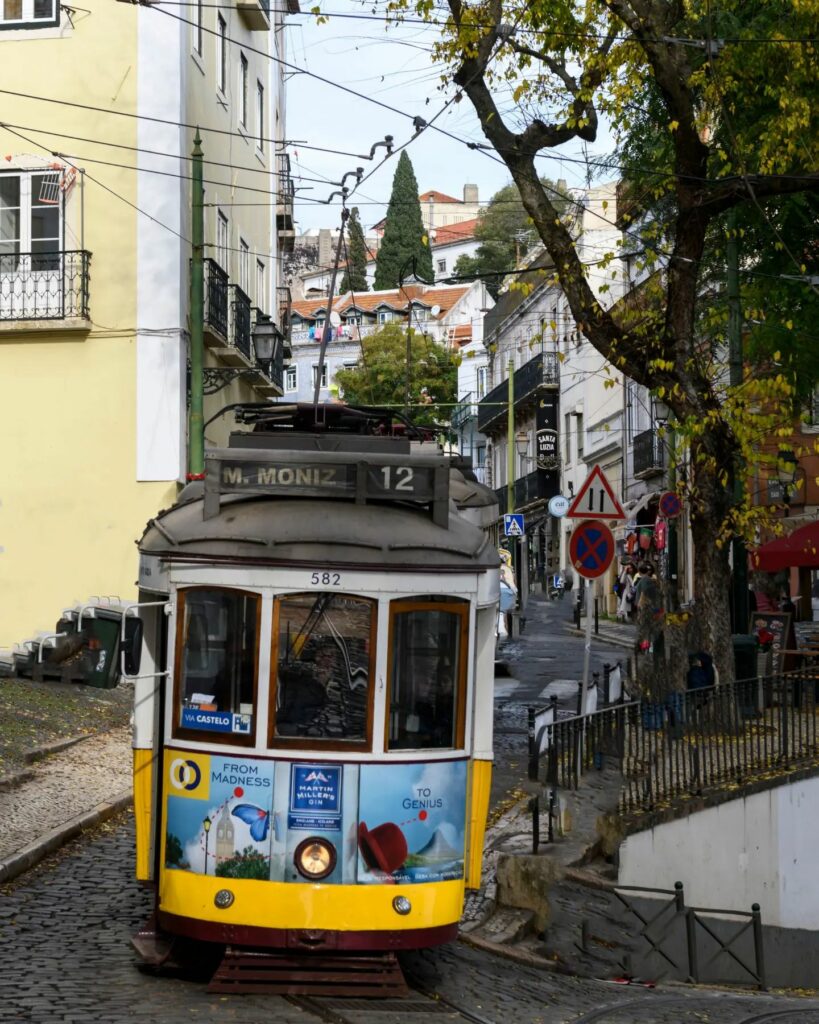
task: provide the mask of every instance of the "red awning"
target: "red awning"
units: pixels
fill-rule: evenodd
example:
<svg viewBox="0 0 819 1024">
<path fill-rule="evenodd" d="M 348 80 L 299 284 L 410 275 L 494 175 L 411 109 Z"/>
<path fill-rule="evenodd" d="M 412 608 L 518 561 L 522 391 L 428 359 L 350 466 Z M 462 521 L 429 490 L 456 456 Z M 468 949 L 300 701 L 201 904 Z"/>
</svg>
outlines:
<svg viewBox="0 0 819 1024">
<path fill-rule="evenodd" d="M 792 567 L 819 568 L 819 520 L 808 523 L 801 527 L 788 536 L 779 538 L 764 545 L 752 554 L 752 565 L 763 572 L 775 572 Z"/>
</svg>

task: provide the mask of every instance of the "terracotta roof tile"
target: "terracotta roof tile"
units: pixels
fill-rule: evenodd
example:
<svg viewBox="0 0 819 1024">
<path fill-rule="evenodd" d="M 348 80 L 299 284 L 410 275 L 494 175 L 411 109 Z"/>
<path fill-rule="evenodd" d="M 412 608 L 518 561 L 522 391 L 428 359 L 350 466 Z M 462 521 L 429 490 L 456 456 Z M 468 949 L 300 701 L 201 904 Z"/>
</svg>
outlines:
<svg viewBox="0 0 819 1024">
<path fill-rule="evenodd" d="M 440 245 L 444 245 L 474 237 L 475 231 L 478 224 L 478 218 L 473 218 L 462 222 L 446 225 L 435 229 L 435 236 L 433 244 L 433 248 Z"/>
<path fill-rule="evenodd" d="M 419 199 L 424 202 L 432 201 L 436 203 L 457 204 L 463 204 L 462 200 L 434 190 L 429 190 L 419 196 Z"/>
<path fill-rule="evenodd" d="M 378 307 L 383 305 L 396 310 L 405 310 L 410 300 L 416 301 L 428 307 L 438 305 L 441 311 L 437 319 L 443 318 L 466 293 L 471 285 L 434 288 L 421 285 L 407 285 L 404 289 L 375 292 L 349 293 L 336 297 L 333 303 L 334 310 L 341 312 L 348 310 L 354 306 L 364 312 L 374 312 Z M 314 299 L 298 300 L 292 303 L 292 312 L 305 319 L 312 319 L 318 310 L 326 308 L 327 299 L 318 297 Z"/>
</svg>

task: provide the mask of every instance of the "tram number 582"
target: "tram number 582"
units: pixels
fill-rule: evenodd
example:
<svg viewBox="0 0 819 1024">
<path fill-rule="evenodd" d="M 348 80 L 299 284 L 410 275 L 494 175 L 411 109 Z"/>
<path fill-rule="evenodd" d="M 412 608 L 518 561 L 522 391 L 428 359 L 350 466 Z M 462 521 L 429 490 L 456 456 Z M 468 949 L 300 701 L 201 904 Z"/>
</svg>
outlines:
<svg viewBox="0 0 819 1024">
<path fill-rule="evenodd" d="M 338 586 L 341 584 L 341 577 L 339 573 L 335 572 L 312 572 L 310 579 L 311 585 Z"/>
</svg>

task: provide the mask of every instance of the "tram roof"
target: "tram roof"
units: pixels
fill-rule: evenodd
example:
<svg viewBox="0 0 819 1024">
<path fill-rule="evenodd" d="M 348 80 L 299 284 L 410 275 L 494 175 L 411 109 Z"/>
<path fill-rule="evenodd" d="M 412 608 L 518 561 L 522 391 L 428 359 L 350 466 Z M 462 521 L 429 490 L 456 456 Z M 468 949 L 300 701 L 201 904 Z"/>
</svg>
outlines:
<svg viewBox="0 0 819 1024">
<path fill-rule="evenodd" d="M 498 555 L 487 532 L 461 517 L 453 506 L 446 529 L 411 508 L 393 504 L 371 503 L 363 506 L 350 501 L 233 495 L 224 498 L 218 517 L 203 517 L 203 497 L 191 497 L 189 488 L 187 500 L 151 519 L 139 543 L 140 551 L 174 561 L 205 561 L 287 565 L 304 564 L 337 565 L 435 571 L 481 571 L 498 566 Z"/>
<path fill-rule="evenodd" d="M 338 445 L 332 436 L 314 437 L 308 447 L 292 433 L 262 449 L 258 433 L 251 448 L 234 435 L 229 449 L 212 449 L 206 454 L 206 481 L 190 484 L 182 491 L 175 506 L 150 521 L 139 543 L 140 551 L 174 561 L 207 561 L 264 564 L 308 564 L 382 567 L 397 570 L 480 571 L 498 566 L 498 555 L 485 529 L 497 520 L 497 499 L 490 489 L 468 478 L 469 468 L 439 453 L 411 452 L 405 442 L 391 451 L 373 438 L 361 439 L 361 445 Z"/>
</svg>

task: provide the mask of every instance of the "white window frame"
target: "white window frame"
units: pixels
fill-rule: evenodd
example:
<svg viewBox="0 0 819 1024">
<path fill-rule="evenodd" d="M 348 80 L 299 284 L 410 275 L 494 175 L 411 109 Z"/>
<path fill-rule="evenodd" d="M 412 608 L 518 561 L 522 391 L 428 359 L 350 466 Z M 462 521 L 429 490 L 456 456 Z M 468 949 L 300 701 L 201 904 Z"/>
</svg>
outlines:
<svg viewBox="0 0 819 1024">
<path fill-rule="evenodd" d="M 249 65 L 248 60 L 244 53 L 240 51 L 239 70 L 239 81 L 238 85 L 239 89 L 238 103 L 239 109 L 239 122 L 242 127 L 248 129 L 248 117 Z"/>
<path fill-rule="evenodd" d="M 256 86 L 256 145 L 260 152 L 264 152 L 265 146 L 265 128 L 264 124 L 265 108 L 265 92 L 263 83 L 257 79 Z"/>
<path fill-rule="evenodd" d="M 230 226 L 228 217 L 219 209 L 217 209 L 217 230 L 216 247 L 217 261 L 222 269 L 227 273 L 229 272 Z"/>
<path fill-rule="evenodd" d="M 256 304 L 258 308 L 264 311 L 267 307 L 266 284 L 266 266 L 264 262 L 257 258 L 256 261 Z"/>
<path fill-rule="evenodd" d="M 20 18 L 5 17 L 5 4 L 0 4 L 0 31 L 27 28 L 37 28 L 58 26 L 60 22 L 60 5 L 59 0 L 44 0 L 50 4 L 51 9 L 48 15 L 35 16 L 35 0 L 20 0 Z"/>
<path fill-rule="evenodd" d="M 439 273 L 445 273 L 447 268 L 446 261 L 445 259 L 437 259 L 437 268 Z"/>
<path fill-rule="evenodd" d="M 394 310 L 386 309 L 378 310 L 377 318 L 379 324 L 383 324 L 395 322 L 397 319 L 397 315 Z"/>
<path fill-rule="evenodd" d="M 292 365 L 284 367 L 284 392 L 291 393 L 298 391 L 298 369 L 297 365 Z"/>
<path fill-rule="evenodd" d="M 476 369 L 476 394 L 478 399 L 482 399 L 487 394 L 488 372 L 488 366 L 483 366 Z"/>
<path fill-rule="evenodd" d="M 239 288 L 249 296 L 250 247 L 246 240 L 240 237 L 239 240 L 239 265 L 238 269 L 239 273 Z"/>
<path fill-rule="evenodd" d="M 228 70 L 227 27 L 226 22 L 221 14 L 217 14 L 216 49 L 216 56 L 217 62 L 216 66 L 217 86 L 217 91 L 223 96 L 225 96 L 226 90 Z"/>
<path fill-rule="evenodd" d="M 328 366 L 326 362 L 322 366 L 322 371 L 320 389 L 326 389 L 328 385 Z M 315 389 L 317 376 L 318 364 L 312 364 L 311 385 L 314 390 Z"/>
<path fill-rule="evenodd" d="M 196 54 L 201 58 L 204 56 L 203 51 L 203 46 L 204 30 L 203 26 L 204 12 L 204 0 L 194 0 L 192 15 L 193 47 Z"/>
<path fill-rule="evenodd" d="M 40 204 L 39 195 L 34 195 L 34 179 L 43 175 L 58 178 L 60 172 L 52 172 L 47 168 L 42 167 L 34 169 L 14 171 L 2 174 L 2 180 L 17 178 L 19 182 L 19 206 L 9 208 L 18 210 L 19 218 L 16 238 L 5 241 L 17 243 L 13 253 L 4 253 L 8 255 L 21 254 L 32 254 L 37 241 L 54 241 L 55 245 L 51 248 L 42 249 L 42 253 L 61 252 L 63 248 L 64 226 L 64 215 L 63 194 L 59 191 L 57 204 L 53 204 L 58 212 L 58 233 L 55 238 L 41 239 L 33 239 L 33 202 Z"/>
</svg>

